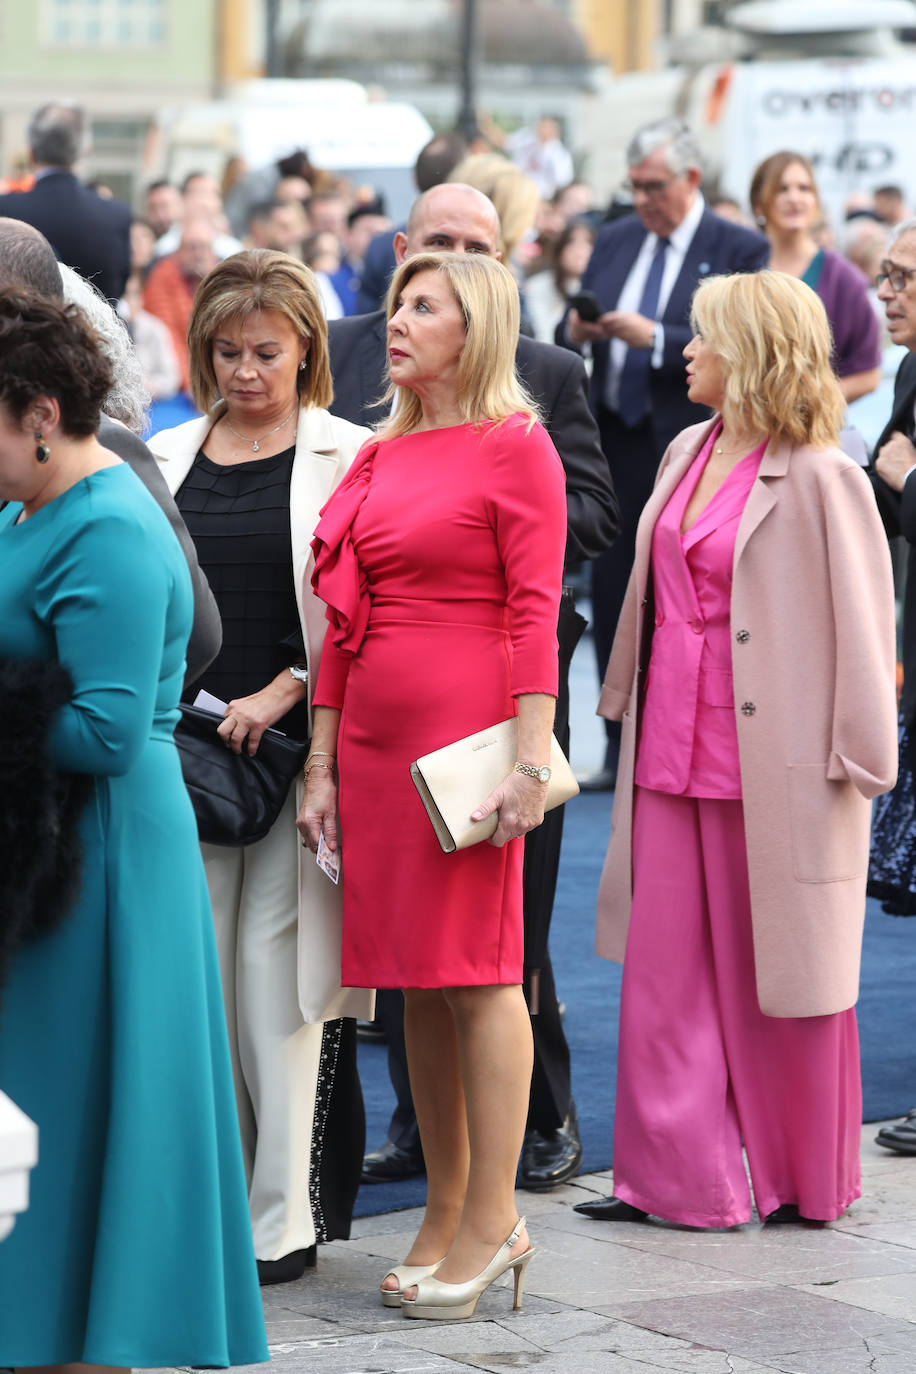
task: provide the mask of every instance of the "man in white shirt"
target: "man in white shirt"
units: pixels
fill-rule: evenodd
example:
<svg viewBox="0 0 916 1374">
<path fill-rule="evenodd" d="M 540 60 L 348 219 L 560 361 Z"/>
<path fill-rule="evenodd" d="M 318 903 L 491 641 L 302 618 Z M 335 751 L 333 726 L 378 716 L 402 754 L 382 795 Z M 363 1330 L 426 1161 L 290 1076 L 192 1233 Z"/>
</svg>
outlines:
<svg viewBox="0 0 916 1374">
<path fill-rule="evenodd" d="M 599 679 L 603 679 L 634 553 L 635 530 L 662 455 L 679 430 L 703 419 L 708 412 L 688 400 L 682 351 L 691 337 L 690 302 L 698 282 L 707 275 L 757 270 L 768 261 L 769 245 L 764 236 L 710 213 L 699 190 L 702 174 L 698 145 L 688 126 L 677 118 L 666 118 L 638 129 L 626 151 L 635 214 L 612 222 L 600 231 L 580 289 L 594 293 L 601 313 L 590 323 L 572 309 L 558 330 L 557 341 L 576 348 L 589 343 L 595 360 L 589 396 L 601 430 L 602 445 L 621 507 L 621 532 L 613 547 L 592 563 L 593 624 Z M 608 743 L 604 767 L 584 784 L 586 790 L 609 790 L 615 784 L 620 725 L 607 721 Z"/>
</svg>

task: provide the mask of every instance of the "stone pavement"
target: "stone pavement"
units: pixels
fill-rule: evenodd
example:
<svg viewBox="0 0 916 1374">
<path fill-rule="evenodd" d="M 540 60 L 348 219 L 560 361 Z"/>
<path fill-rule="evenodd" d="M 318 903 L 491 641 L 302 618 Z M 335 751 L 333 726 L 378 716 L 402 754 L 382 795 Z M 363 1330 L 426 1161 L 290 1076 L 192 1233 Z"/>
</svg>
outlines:
<svg viewBox="0 0 916 1374">
<path fill-rule="evenodd" d="M 355 1222 L 353 1239 L 320 1248 L 318 1268 L 296 1283 L 263 1289 L 274 1374 L 469 1374 L 473 1371 L 535 1370 L 540 1374 L 646 1374 L 653 1370 L 701 1374 L 911 1374 L 916 1370 L 916 1159 L 893 1155 L 872 1144 L 877 1126 L 863 1128 L 863 1196 L 841 1221 L 825 1227 L 747 1225 L 730 1231 L 704 1232 L 652 1223 L 618 1224 L 592 1222 L 571 1212 L 571 1203 L 612 1192 L 611 1173 L 588 1175 L 548 1195 L 517 1194 L 538 1252 L 529 1267 L 522 1313 L 512 1313 L 509 1279 L 483 1295 L 474 1320 L 454 1323 L 407 1321 L 398 1311 L 381 1307 L 376 1290 L 388 1264 L 402 1260 L 413 1236 L 417 1212 L 391 1213 Z"/>
</svg>

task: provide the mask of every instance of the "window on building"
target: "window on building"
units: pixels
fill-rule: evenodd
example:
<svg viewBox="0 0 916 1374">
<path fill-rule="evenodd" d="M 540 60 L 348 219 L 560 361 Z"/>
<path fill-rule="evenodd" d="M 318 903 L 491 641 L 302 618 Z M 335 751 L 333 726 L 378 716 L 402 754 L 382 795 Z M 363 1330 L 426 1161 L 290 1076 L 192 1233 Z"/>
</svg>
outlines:
<svg viewBox="0 0 916 1374">
<path fill-rule="evenodd" d="M 42 0 L 42 33 L 44 46 L 87 47 L 142 47 L 164 44 L 166 35 L 166 0 Z"/>
</svg>

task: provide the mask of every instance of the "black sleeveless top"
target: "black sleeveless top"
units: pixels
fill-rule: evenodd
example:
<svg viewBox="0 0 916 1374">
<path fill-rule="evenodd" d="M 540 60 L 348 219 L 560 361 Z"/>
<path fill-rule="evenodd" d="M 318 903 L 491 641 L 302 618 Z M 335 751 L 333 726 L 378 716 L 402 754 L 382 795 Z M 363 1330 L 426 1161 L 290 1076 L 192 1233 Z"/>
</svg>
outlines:
<svg viewBox="0 0 916 1374">
<path fill-rule="evenodd" d="M 276 455 L 226 466 L 213 463 L 201 449 L 175 499 L 190 534 L 222 617 L 223 641 L 220 653 L 208 670 L 184 693 L 183 700 L 191 702 L 202 688 L 224 701 L 253 694 L 262 689 L 288 664 L 306 661 L 294 589 L 289 509 L 291 473 L 295 449 L 291 447 Z M 276 728 L 300 740 L 307 738 L 307 712 L 304 700 L 274 724 Z"/>
</svg>

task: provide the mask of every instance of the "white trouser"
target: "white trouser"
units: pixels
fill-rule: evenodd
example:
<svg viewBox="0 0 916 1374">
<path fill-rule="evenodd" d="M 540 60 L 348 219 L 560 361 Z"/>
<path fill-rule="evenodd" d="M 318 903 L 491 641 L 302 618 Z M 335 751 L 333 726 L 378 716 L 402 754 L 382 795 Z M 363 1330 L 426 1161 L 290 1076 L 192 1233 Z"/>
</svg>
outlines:
<svg viewBox="0 0 916 1374">
<path fill-rule="evenodd" d="M 201 844 L 215 927 L 249 1197 L 255 1253 L 259 1260 L 273 1260 L 312 1245 L 316 1238 L 309 1194 L 309 1172 L 323 1024 L 303 1024 L 297 997 L 298 854 L 294 787 L 266 838 L 243 849 Z"/>
</svg>

